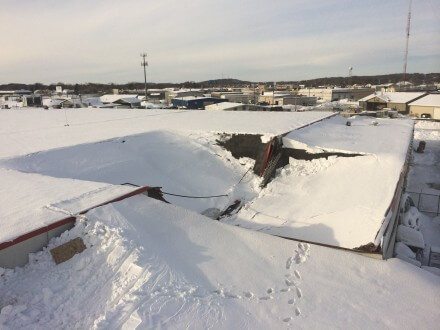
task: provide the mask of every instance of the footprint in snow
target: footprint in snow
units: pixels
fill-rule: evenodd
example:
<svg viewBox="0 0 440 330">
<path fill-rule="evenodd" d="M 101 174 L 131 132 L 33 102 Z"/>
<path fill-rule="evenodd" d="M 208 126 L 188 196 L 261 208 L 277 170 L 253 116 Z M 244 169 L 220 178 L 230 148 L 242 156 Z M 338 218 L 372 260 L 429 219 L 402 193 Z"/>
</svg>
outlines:
<svg viewBox="0 0 440 330">
<path fill-rule="evenodd" d="M 294 260 L 294 259 L 293 257 L 289 257 L 286 262 L 286 269 L 290 269 Z"/>
<path fill-rule="evenodd" d="M 228 298 L 237 299 L 241 299 L 242 297 L 240 295 L 232 293 L 225 293 L 225 297 Z"/>
<path fill-rule="evenodd" d="M 264 296 L 259 298 L 261 300 L 270 300 L 274 298 L 271 296 Z"/>
<path fill-rule="evenodd" d="M 310 248 L 310 245 L 307 243 L 303 243 L 302 242 L 298 243 L 298 245 L 299 249 L 303 251 L 304 252 L 308 252 Z"/>
<path fill-rule="evenodd" d="M 290 291 L 290 287 L 286 287 L 288 288 L 284 288 L 280 290 L 281 292 L 286 293 L 284 292 L 289 292 Z"/>
<path fill-rule="evenodd" d="M 295 299 L 293 298 L 289 300 L 288 303 L 289 304 L 294 304 L 295 303 Z"/>
<path fill-rule="evenodd" d="M 288 279 L 285 279 L 285 284 L 288 286 L 295 286 L 296 285 L 295 282 L 292 281 Z"/>
<path fill-rule="evenodd" d="M 302 298 L 302 292 L 300 288 L 296 287 L 296 293 L 298 297 L 298 298 Z"/>
<path fill-rule="evenodd" d="M 274 290 L 273 288 L 269 288 L 268 290 L 267 288 L 267 293 L 270 294 L 271 294 L 275 291 Z"/>
<path fill-rule="evenodd" d="M 249 299 L 252 299 L 254 296 L 255 295 L 251 292 L 244 292 L 244 296 Z"/>
<path fill-rule="evenodd" d="M 295 269 L 294 274 L 297 279 L 301 279 L 301 277 L 300 273 L 296 270 Z"/>
<path fill-rule="evenodd" d="M 301 312 L 299 308 L 297 306 L 295 309 L 295 314 L 296 316 L 300 316 L 301 314 Z"/>
<path fill-rule="evenodd" d="M 292 320 L 292 317 L 286 317 L 288 318 L 284 318 L 283 321 L 283 322 L 287 322 L 286 323 Z"/>
</svg>

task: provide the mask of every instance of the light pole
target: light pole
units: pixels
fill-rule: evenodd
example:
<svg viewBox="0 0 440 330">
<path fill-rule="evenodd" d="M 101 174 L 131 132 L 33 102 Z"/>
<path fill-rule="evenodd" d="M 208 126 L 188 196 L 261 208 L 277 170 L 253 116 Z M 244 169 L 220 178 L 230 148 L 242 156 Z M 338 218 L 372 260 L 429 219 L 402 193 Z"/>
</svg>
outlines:
<svg viewBox="0 0 440 330">
<path fill-rule="evenodd" d="M 144 77 L 145 95 L 145 102 L 147 102 L 147 89 L 146 72 L 146 66 L 148 66 L 148 62 L 146 61 L 147 53 L 141 53 L 140 55 L 142 58 L 141 66 L 143 66 L 144 73 Z"/>
</svg>

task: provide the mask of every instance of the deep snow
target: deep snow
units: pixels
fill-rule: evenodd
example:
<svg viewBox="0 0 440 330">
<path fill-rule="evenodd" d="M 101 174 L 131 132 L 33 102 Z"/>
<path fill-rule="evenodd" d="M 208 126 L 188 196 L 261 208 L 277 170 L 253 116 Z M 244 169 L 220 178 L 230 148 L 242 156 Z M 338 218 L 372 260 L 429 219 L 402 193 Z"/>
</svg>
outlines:
<svg viewBox="0 0 440 330">
<path fill-rule="evenodd" d="M 213 196 L 226 194 L 229 196 L 217 198 L 197 199 L 184 198 L 165 195 L 165 199 L 174 204 L 200 212 L 213 207 L 224 209 L 236 199 L 249 200 L 255 196 L 256 178 L 252 171 L 248 171 L 251 164 L 242 165 L 227 152 L 215 144 L 215 138 L 210 139 L 201 139 L 189 138 L 184 135 L 163 131 L 154 131 L 142 134 L 41 152 L 11 159 L 4 161 L 0 161 L 0 166 L 24 172 L 40 173 L 47 176 L 107 183 L 117 185 L 128 183 L 139 185 L 156 186 L 162 187 L 164 192 L 192 196 Z M 241 179 L 246 174 L 245 178 Z"/>
<path fill-rule="evenodd" d="M 214 221 L 180 206 L 166 204 L 141 195 L 89 211 L 72 230 L 53 240 L 48 248 L 32 255 L 27 266 L 13 270 L 0 269 L 0 328 L 182 328 L 327 328 L 436 328 L 439 322 L 437 310 L 440 303 L 440 278 L 400 260 L 377 260 L 346 252 L 287 240 Z M 115 187 L 103 182 L 118 183 L 121 179 L 145 180 L 138 175 L 147 173 L 149 180 L 176 176 L 166 184 L 175 191 L 185 184 L 195 191 L 204 188 L 210 193 L 217 183 L 210 170 L 210 164 L 227 182 L 224 188 L 237 181 L 251 164 L 247 159 L 236 160 L 212 144 L 214 131 L 226 128 L 249 133 L 278 134 L 299 126 L 324 114 L 312 113 L 303 118 L 284 113 L 225 114 L 218 117 L 202 112 L 175 112 L 139 110 L 75 109 L 68 112 L 70 127 L 64 127 L 63 111 L 21 110 L 0 112 L 1 124 L 0 133 L 4 142 L 0 147 L 0 180 L 10 180 L 1 188 L 2 212 L 17 219 L 24 208 L 31 215 L 48 206 L 56 206 L 58 212 L 70 213 L 74 204 L 69 200 L 104 187 Z M 65 263 L 56 266 L 47 250 L 78 236 L 83 238 L 88 248 Z M 310 162 L 310 166 L 295 162 L 284 170 L 292 177 L 313 176 L 330 169 L 340 159 L 327 162 Z M 257 179 L 252 175 L 232 190 L 245 197 L 257 192 Z M 181 166 L 194 159 L 209 159 L 208 164 Z M 169 164 L 152 166 L 148 153 Z M 166 145 L 179 157 L 168 157 L 159 146 Z M 286 212 L 293 204 L 289 199 L 277 212 Z M 183 171 L 190 174 L 183 183 L 178 180 Z M 199 211 L 206 205 L 183 205 Z M 204 175 L 202 180 L 191 182 L 200 173 Z M 128 163 L 115 161 L 116 157 L 128 159 Z M 146 149 L 135 157 L 132 150 Z M 268 187 L 266 193 L 275 194 L 274 190 Z M 279 193 L 288 193 L 287 185 Z M 120 173 L 126 165 L 131 170 Z M 102 181 L 88 183 L 83 179 Z M 38 153 L 20 157 L 31 152 Z"/>
<path fill-rule="evenodd" d="M 363 117 L 350 118 L 351 126 L 346 126 L 347 119 L 336 116 L 298 130 L 291 131 L 283 140 L 285 146 L 305 150 L 313 154 L 328 152 L 356 153 L 360 156 L 346 158 L 333 156 L 310 160 L 290 159 L 290 164 L 281 170 L 278 176 L 253 200 L 240 211 L 236 218 L 227 220 L 229 223 L 282 236 L 347 248 L 355 248 L 372 243 L 379 244 L 380 238 L 376 237 L 383 223 L 386 212 L 392 200 L 404 164 L 412 134 L 412 120 L 377 119 L 378 125 L 372 125 L 372 119 Z"/>
<path fill-rule="evenodd" d="M 93 108 L 71 109 L 65 109 L 69 126 L 63 126 L 66 124 L 64 110 L 47 110 L 27 108 L 22 110 L 0 110 L 0 137 L 2 141 L 0 148 L 0 158 L 11 157 L 50 149 L 76 145 L 129 135 L 160 130 L 165 130 L 190 134 L 215 132 L 264 134 L 271 136 L 284 133 L 331 115 L 329 112 L 259 112 L 239 111 L 233 112 L 185 110 L 121 109 L 101 109 Z"/>
<path fill-rule="evenodd" d="M 345 252 L 294 242 L 216 222 L 176 206 L 165 204 L 141 195 L 93 210 L 73 229 L 52 242 L 51 247 L 78 236 L 83 237 L 88 248 L 65 263 L 55 266 L 47 250 L 32 255 L 30 264 L 23 268 L 5 272 L 0 279 L 0 323 L 5 328 L 167 328 L 244 328 L 253 329 L 282 328 L 290 325 L 297 328 L 349 327 L 358 328 L 435 328 L 438 324 L 438 306 L 440 302 L 440 278 L 397 259 L 384 262 Z"/>
</svg>

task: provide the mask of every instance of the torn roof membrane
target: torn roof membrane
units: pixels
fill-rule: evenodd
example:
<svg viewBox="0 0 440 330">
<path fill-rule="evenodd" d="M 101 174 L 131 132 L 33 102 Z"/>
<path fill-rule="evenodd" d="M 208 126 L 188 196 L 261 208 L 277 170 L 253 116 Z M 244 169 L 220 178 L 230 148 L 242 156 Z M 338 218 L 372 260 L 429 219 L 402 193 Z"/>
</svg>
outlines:
<svg viewBox="0 0 440 330">
<path fill-rule="evenodd" d="M 347 119 L 340 117 L 333 117 L 287 134 L 283 141 L 286 147 L 307 147 L 308 151 L 317 153 L 333 151 L 364 154 L 358 157 L 325 157 L 311 160 L 293 159 L 254 201 L 240 212 L 235 222 L 242 226 L 281 236 L 350 249 L 354 249 L 376 241 L 376 236 L 383 224 L 385 215 L 392 201 L 406 157 L 408 148 L 412 135 L 412 120 L 378 120 L 378 126 L 371 125 L 372 119 L 364 118 L 350 119 L 352 126 L 345 126 Z"/>
</svg>

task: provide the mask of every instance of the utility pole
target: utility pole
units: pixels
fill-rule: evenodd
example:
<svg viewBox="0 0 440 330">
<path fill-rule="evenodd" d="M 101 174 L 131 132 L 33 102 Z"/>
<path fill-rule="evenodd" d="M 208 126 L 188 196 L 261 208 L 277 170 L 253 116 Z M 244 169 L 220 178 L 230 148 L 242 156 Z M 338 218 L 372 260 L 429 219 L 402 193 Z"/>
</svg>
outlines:
<svg viewBox="0 0 440 330">
<path fill-rule="evenodd" d="M 407 21 L 406 34 L 406 44 L 404 56 L 403 78 L 403 82 L 404 84 L 406 80 L 407 70 L 408 50 L 409 43 L 410 29 L 411 16 L 411 12 L 412 0 L 410 0 L 409 5 Z"/>
<path fill-rule="evenodd" d="M 145 102 L 147 102 L 147 88 L 146 71 L 146 67 L 148 66 L 148 62 L 146 61 L 147 53 L 141 53 L 140 55 L 142 58 L 141 66 L 143 66 L 144 74 L 145 93 Z"/>
</svg>

